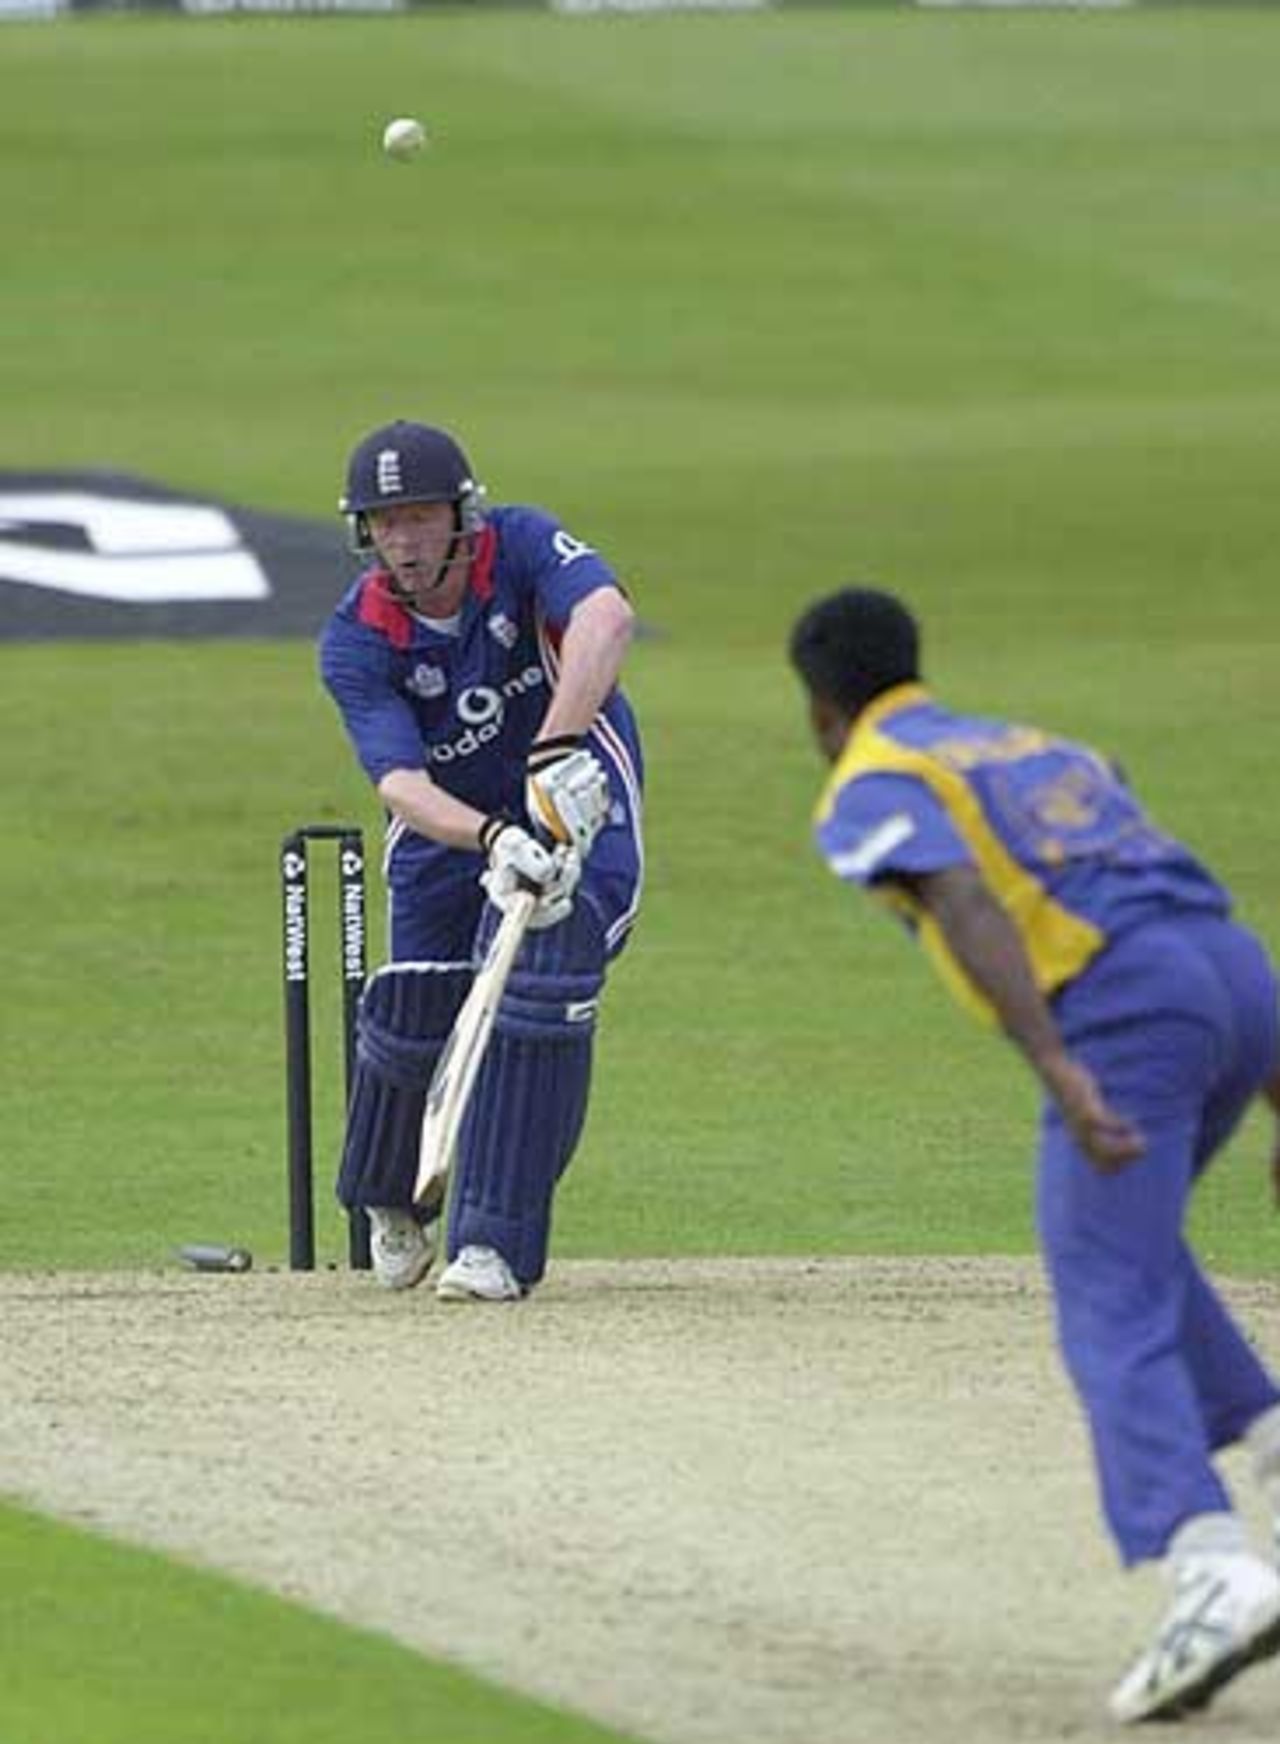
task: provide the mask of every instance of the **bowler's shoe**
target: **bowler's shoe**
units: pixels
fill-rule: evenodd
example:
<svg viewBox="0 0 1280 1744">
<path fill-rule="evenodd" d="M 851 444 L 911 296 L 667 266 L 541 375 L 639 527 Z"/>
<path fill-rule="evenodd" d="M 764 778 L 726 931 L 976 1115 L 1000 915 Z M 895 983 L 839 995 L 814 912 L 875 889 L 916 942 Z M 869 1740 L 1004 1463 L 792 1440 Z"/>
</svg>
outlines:
<svg viewBox="0 0 1280 1744">
<path fill-rule="evenodd" d="M 1252 1664 L 1280 1652 L 1280 1573 L 1251 1552 L 1208 1552 L 1184 1557 L 1173 1567 L 1174 1595 L 1156 1638 L 1113 1692 L 1109 1704 L 1111 1716 L 1122 1723 L 1172 1719 L 1205 1706 L 1224 1685 Z"/>
</svg>

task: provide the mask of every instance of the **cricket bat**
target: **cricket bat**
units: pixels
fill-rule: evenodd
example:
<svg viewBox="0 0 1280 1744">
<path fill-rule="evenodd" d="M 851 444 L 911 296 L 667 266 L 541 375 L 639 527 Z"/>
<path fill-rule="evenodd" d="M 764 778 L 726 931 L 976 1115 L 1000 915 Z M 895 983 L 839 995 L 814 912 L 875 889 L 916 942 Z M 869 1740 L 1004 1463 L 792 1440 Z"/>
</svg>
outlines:
<svg viewBox="0 0 1280 1744">
<path fill-rule="evenodd" d="M 415 1205 L 434 1209 L 443 1205 L 460 1128 L 490 1036 L 497 1010 L 539 896 L 535 891 L 517 890 L 496 930 L 432 1075 L 424 1106 L 414 1198 Z"/>
</svg>

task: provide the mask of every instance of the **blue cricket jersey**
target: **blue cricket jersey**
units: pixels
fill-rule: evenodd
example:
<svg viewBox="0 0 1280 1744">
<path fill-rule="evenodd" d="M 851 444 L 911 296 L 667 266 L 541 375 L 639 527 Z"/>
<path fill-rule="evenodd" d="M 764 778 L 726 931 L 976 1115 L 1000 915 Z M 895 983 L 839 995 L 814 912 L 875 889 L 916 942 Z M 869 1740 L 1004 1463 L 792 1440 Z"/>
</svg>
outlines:
<svg viewBox="0 0 1280 1744">
<path fill-rule="evenodd" d="M 1227 893 L 1185 847 L 1153 825 L 1113 765 L 1088 747 L 1024 726 L 948 712 L 919 684 L 903 684 L 883 694 L 858 717 L 814 815 L 818 844 L 833 871 L 881 896 L 917 935 L 946 982 L 967 1007 L 990 1019 L 990 1007 L 954 959 L 938 926 L 899 878 L 960 865 L 975 865 L 1018 929 L 1040 989 L 1050 995 L 1076 978 L 1108 943 L 1147 920 L 1191 912 L 1225 915 L 1231 910 Z"/>
<path fill-rule="evenodd" d="M 364 770 L 375 785 L 395 768 L 424 769 L 442 789 L 487 815 L 499 810 L 523 816 L 526 756 L 545 715 L 558 676 L 560 639 L 574 606 L 601 587 L 619 585 L 601 556 L 540 509 L 508 505 L 487 510 L 456 632 L 442 630 L 404 606 L 391 591 L 389 575 L 377 566 L 358 576 L 333 613 L 320 639 L 320 669 Z M 625 697 L 616 688 L 603 706 L 586 742 L 608 771 L 617 821 L 638 833 L 643 760 L 635 720 Z M 415 876 L 427 860 L 459 852 L 432 843 L 393 819 L 388 836 L 388 875 Z"/>
</svg>

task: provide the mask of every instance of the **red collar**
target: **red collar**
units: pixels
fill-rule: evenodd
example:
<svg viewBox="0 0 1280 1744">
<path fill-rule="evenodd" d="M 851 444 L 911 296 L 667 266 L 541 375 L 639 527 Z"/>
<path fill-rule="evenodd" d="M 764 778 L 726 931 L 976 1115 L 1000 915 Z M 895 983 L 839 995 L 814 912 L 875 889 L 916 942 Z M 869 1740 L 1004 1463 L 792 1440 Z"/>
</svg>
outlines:
<svg viewBox="0 0 1280 1744">
<path fill-rule="evenodd" d="M 384 635 L 394 648 L 405 651 L 411 646 L 413 633 L 413 615 L 393 591 L 391 575 L 384 569 L 378 567 L 366 575 L 358 599 L 357 615 L 360 622 Z M 493 527 L 486 525 L 479 534 L 469 576 L 469 589 L 480 602 L 487 602 L 494 593 L 493 571 L 497 554 L 497 532 Z"/>
<path fill-rule="evenodd" d="M 472 565 L 469 582 L 472 591 L 481 602 L 486 602 L 492 597 L 494 586 L 492 575 L 497 553 L 497 531 L 492 525 L 485 525 L 480 532 Z"/>
<path fill-rule="evenodd" d="M 391 578 L 387 570 L 375 569 L 366 575 L 358 597 L 357 616 L 360 622 L 384 635 L 392 646 L 400 650 L 407 650 L 411 644 L 413 631 L 412 617 L 409 611 L 391 591 Z"/>
</svg>

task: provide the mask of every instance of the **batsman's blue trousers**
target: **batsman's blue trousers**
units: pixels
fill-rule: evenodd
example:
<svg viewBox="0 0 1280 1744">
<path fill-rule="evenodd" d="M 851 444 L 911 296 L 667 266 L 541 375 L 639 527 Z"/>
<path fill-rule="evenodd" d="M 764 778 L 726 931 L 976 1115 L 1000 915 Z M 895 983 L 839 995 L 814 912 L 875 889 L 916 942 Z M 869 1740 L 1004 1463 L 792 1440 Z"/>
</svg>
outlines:
<svg viewBox="0 0 1280 1744">
<path fill-rule="evenodd" d="M 472 961 L 486 898 L 479 881 L 485 864 L 483 855 L 446 848 L 411 835 L 401 836 L 388 869 L 388 915 L 389 955 L 392 961 Z M 629 804 L 621 809 L 622 821 L 605 827 L 584 864 L 576 901 L 588 901 L 602 923 L 606 956 L 612 962 L 625 946 L 638 911 L 643 877 L 643 859 L 638 812 Z"/>
<path fill-rule="evenodd" d="M 1037 1214 L 1063 1356 L 1088 1418 L 1106 1519 L 1125 1563 L 1161 1556 L 1180 1523 L 1194 1514 L 1230 1509 L 1232 1503 L 1213 1465 L 1214 1452 L 1237 1441 L 1253 1419 L 1280 1399 L 1280 1389 L 1200 1269 L 1183 1236 L 1184 1219 L 1194 1179 L 1233 1132 L 1251 1100 L 1276 1067 L 1279 1048 L 1276 977 L 1258 940 L 1226 918 L 1188 915 L 1145 924 L 1115 941 L 1055 1002 L 1055 1013 L 1070 1051 L 1092 1070 L 1109 1104 L 1142 1127 L 1148 1145 L 1143 1156 L 1116 1176 L 1092 1168 L 1053 1107 L 1042 1115 Z"/>
</svg>

